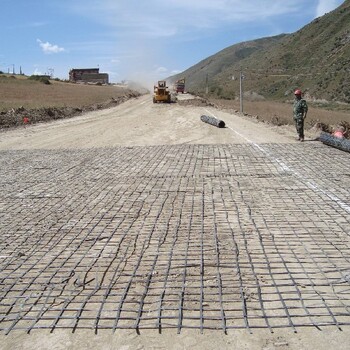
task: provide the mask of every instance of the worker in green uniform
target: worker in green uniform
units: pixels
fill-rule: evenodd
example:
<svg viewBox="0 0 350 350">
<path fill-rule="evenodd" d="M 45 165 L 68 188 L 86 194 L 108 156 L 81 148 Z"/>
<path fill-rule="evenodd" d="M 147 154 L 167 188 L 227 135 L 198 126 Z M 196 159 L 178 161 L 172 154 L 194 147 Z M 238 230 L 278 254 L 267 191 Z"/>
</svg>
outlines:
<svg viewBox="0 0 350 350">
<path fill-rule="evenodd" d="M 296 89 L 294 93 L 295 97 L 293 108 L 294 119 L 298 136 L 298 140 L 302 142 L 304 141 L 304 121 L 306 117 L 308 110 L 308 106 L 306 102 L 302 97 L 302 93 L 300 89 Z"/>
</svg>

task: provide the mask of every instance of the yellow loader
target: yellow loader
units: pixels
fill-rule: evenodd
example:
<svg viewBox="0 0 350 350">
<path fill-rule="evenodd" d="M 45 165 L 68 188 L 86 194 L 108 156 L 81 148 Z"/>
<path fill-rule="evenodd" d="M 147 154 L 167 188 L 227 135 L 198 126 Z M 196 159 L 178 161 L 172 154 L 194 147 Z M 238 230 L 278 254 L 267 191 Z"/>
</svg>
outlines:
<svg viewBox="0 0 350 350">
<path fill-rule="evenodd" d="M 171 96 L 167 86 L 166 85 L 166 81 L 158 81 L 157 85 L 154 86 L 154 92 L 153 99 L 153 103 L 162 102 L 170 103 L 171 101 Z"/>
</svg>

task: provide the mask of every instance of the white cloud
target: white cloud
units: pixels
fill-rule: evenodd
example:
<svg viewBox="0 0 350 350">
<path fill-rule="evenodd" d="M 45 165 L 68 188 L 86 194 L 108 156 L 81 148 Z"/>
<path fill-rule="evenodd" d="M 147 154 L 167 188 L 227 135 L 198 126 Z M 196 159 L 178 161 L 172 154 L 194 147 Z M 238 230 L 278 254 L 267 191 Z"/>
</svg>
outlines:
<svg viewBox="0 0 350 350">
<path fill-rule="evenodd" d="M 43 42 L 39 39 L 37 39 L 37 41 L 45 54 L 51 54 L 55 53 L 64 52 L 65 50 L 65 49 L 56 45 L 53 45 L 48 42 Z"/>
<path fill-rule="evenodd" d="M 316 11 L 316 17 L 319 17 L 324 15 L 324 14 L 329 12 L 335 9 L 339 4 L 339 0 L 319 0 L 318 3 Z"/>
<path fill-rule="evenodd" d="M 170 73 L 171 76 L 177 74 L 181 73 L 181 71 L 179 70 L 172 70 Z"/>
<path fill-rule="evenodd" d="M 33 23 L 29 23 L 28 26 L 29 27 L 42 27 L 47 25 L 49 23 L 47 22 L 31 22 Z"/>
<path fill-rule="evenodd" d="M 88 8 L 83 4 L 83 0 L 75 0 L 69 5 L 73 11 L 116 29 L 124 36 L 133 36 L 158 38 L 167 37 L 173 37 L 179 34 L 188 35 L 193 35 L 193 31 L 217 28 L 229 23 L 246 22 L 251 22 L 263 19 L 271 19 L 284 14 L 288 14 L 302 10 L 305 5 L 305 0 L 294 0 L 293 2 L 252 0 L 243 2 L 239 0 L 167 0 L 150 0 L 142 2 L 138 0 L 90 0 Z"/>
<path fill-rule="evenodd" d="M 157 67 L 155 70 L 156 73 L 159 74 L 163 74 L 169 71 L 168 70 L 168 69 L 164 67 Z"/>
<path fill-rule="evenodd" d="M 43 75 L 43 73 L 42 72 L 37 69 L 39 68 L 35 68 L 34 73 L 33 71 L 32 75 Z"/>
</svg>

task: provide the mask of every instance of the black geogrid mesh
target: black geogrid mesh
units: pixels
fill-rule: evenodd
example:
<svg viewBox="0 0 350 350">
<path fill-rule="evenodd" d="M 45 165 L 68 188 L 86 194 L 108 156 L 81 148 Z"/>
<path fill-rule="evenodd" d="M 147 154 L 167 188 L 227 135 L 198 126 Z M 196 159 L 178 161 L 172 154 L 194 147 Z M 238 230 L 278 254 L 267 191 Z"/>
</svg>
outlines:
<svg viewBox="0 0 350 350">
<path fill-rule="evenodd" d="M 196 328 L 201 329 L 268 328 L 314 326 L 319 327 L 330 325 L 339 327 L 350 324 L 350 214 L 345 203 L 350 203 L 350 176 L 344 164 L 350 160 L 348 154 L 320 145 L 263 145 L 264 152 L 251 145 L 186 145 L 171 146 L 52 151 L 12 151 L 0 153 L 0 287 L 0 328 L 6 333 L 16 329 L 90 328 L 94 329 L 143 328 Z"/>
</svg>

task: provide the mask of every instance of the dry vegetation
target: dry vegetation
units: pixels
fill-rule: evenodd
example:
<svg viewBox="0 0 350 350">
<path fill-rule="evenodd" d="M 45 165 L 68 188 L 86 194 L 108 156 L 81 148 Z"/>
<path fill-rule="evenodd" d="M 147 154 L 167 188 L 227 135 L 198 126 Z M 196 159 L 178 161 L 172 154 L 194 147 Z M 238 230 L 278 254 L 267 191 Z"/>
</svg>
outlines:
<svg viewBox="0 0 350 350">
<path fill-rule="evenodd" d="M 293 100 L 288 103 L 284 103 L 273 101 L 268 101 L 244 101 L 243 106 L 244 113 L 259 120 L 271 123 L 275 125 L 289 125 L 293 124 L 292 109 Z M 305 127 L 310 128 L 317 126 L 323 130 L 331 132 L 336 127 L 339 125 L 343 125 L 350 131 L 350 117 L 349 113 L 338 111 L 333 111 L 314 107 L 309 102 L 309 110 L 308 115 L 305 121 L 306 122 Z M 210 102 L 222 109 L 226 109 L 233 112 L 238 112 L 240 109 L 239 101 L 233 100 L 210 99 Z M 348 137 L 350 136 L 348 131 Z"/>
<path fill-rule="evenodd" d="M 95 104 L 102 103 L 108 100 L 122 96 L 127 92 L 125 88 L 113 86 L 105 86 L 83 85 L 67 83 L 58 81 L 50 80 L 51 84 L 47 85 L 35 80 L 30 80 L 25 77 L 0 75 L 0 111 L 5 111 L 14 108 L 23 107 L 27 109 L 47 107 L 77 107 L 81 108 Z"/>
<path fill-rule="evenodd" d="M 24 76 L 16 76 L 0 75 L 0 128 L 6 128 L 16 126 L 23 125 L 25 118 L 30 123 L 34 123 L 46 121 L 54 119 L 66 118 L 81 114 L 82 112 L 111 107 L 128 99 L 139 96 L 141 93 L 125 87 L 108 85 L 110 86 L 83 85 L 51 80 L 45 83 L 35 80 L 31 80 Z"/>
</svg>

